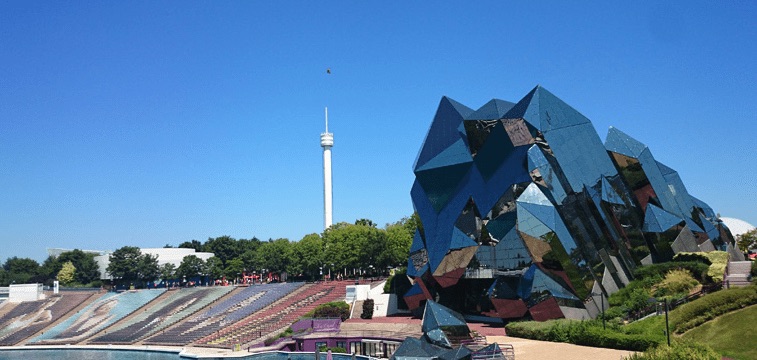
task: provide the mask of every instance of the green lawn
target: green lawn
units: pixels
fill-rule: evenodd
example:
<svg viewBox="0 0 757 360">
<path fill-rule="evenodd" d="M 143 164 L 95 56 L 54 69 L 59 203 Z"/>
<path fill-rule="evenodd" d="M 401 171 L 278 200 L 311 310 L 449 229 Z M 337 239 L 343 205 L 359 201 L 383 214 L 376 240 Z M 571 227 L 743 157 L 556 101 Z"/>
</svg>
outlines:
<svg viewBox="0 0 757 360">
<path fill-rule="evenodd" d="M 642 334 L 655 339 L 661 343 L 666 342 L 665 327 L 665 315 L 661 316 L 655 316 L 647 318 L 646 319 L 633 322 L 623 327 L 624 331 L 629 334 Z"/>
<path fill-rule="evenodd" d="M 732 312 L 705 323 L 685 333 L 682 338 L 706 344 L 724 356 L 736 359 L 757 359 L 757 331 L 753 330 L 757 322 L 757 305 L 753 305 L 744 309 Z"/>
</svg>

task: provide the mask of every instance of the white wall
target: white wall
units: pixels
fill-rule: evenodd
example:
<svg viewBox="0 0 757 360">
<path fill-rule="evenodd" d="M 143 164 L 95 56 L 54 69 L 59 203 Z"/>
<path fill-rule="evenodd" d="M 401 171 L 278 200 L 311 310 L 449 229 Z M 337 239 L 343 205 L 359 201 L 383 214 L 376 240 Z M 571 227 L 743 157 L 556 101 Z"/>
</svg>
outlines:
<svg viewBox="0 0 757 360">
<path fill-rule="evenodd" d="M 144 248 L 139 250 L 144 254 L 149 254 L 157 257 L 158 265 L 161 266 L 167 263 L 172 263 L 177 269 L 185 256 L 194 255 L 205 261 L 214 255 L 213 253 L 205 252 L 196 252 L 195 249 L 183 248 Z M 101 280 L 112 279 L 106 271 L 110 261 L 110 254 L 105 254 L 107 255 L 96 256 L 95 260 L 98 264 L 101 275 Z"/>
<path fill-rule="evenodd" d="M 11 284 L 9 287 L 9 296 L 8 301 L 11 303 L 17 303 L 25 301 L 34 301 L 44 299 L 42 284 Z"/>
</svg>

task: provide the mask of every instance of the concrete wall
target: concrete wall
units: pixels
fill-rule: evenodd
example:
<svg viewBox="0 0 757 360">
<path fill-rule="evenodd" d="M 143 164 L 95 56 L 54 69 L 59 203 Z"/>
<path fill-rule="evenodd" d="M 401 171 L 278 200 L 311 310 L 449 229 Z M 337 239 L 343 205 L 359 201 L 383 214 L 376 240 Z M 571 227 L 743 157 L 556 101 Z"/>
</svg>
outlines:
<svg viewBox="0 0 757 360">
<path fill-rule="evenodd" d="M 34 301 L 44 299 L 43 288 L 42 284 L 11 284 L 9 287 L 9 296 L 8 301 L 11 303 L 17 303 L 27 301 Z"/>
</svg>

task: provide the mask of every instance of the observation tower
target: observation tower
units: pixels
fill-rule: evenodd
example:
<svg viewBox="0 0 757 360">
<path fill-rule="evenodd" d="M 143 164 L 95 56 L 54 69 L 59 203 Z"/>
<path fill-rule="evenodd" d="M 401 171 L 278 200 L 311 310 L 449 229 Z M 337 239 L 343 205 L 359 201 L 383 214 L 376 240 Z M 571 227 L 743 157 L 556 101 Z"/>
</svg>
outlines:
<svg viewBox="0 0 757 360">
<path fill-rule="evenodd" d="M 332 225 L 332 180 L 331 157 L 331 148 L 333 145 L 333 134 L 328 131 L 328 110 L 326 106 L 325 111 L 325 132 L 320 135 L 320 143 L 323 150 L 323 163 L 324 185 L 324 230 L 328 228 Z"/>
</svg>

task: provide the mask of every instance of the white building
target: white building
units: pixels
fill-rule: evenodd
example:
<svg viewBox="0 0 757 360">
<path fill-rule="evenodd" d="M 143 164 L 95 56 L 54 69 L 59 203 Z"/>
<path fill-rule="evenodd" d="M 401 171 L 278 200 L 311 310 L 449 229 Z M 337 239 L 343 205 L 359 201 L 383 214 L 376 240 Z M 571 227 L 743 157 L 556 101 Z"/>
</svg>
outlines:
<svg viewBox="0 0 757 360">
<path fill-rule="evenodd" d="M 214 256 L 214 253 L 206 252 L 198 252 L 194 249 L 188 248 L 141 248 L 140 251 L 144 254 L 149 254 L 157 257 L 159 267 L 160 266 L 169 263 L 173 264 L 177 269 L 184 258 L 189 255 L 193 255 L 205 261 Z M 93 259 L 98 263 L 101 275 L 101 279 L 106 280 L 113 279 L 106 270 L 110 262 L 110 254 L 113 252 L 107 252 L 103 255 L 97 256 Z"/>
</svg>

